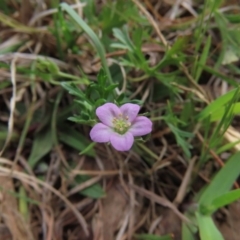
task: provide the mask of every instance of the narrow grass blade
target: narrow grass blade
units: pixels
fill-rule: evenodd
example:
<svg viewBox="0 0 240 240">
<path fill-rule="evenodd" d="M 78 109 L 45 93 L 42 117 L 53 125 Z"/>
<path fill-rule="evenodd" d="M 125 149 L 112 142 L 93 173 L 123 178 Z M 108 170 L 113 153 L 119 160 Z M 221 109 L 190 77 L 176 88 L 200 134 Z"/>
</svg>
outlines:
<svg viewBox="0 0 240 240">
<path fill-rule="evenodd" d="M 51 129 L 49 129 L 45 131 L 40 133 L 37 135 L 36 136 L 34 140 L 33 145 L 31 152 L 31 153 L 28 159 L 28 163 L 31 168 L 34 168 L 38 161 L 44 156 L 52 149 L 53 145 L 52 134 L 50 130 Z"/>
<path fill-rule="evenodd" d="M 199 228 L 200 236 L 201 240 L 224 240 L 223 236 L 222 235 L 215 225 L 212 218 L 209 216 L 201 215 L 200 213 L 196 213 L 197 220 Z"/>
<path fill-rule="evenodd" d="M 29 211 L 28 204 L 26 198 L 27 198 L 27 194 L 24 188 L 23 187 L 22 185 L 19 190 L 19 197 L 20 195 L 19 202 L 19 210 L 23 216 L 26 221 L 28 220 L 29 216 Z"/>
<path fill-rule="evenodd" d="M 210 35 L 207 39 L 207 40 L 202 53 L 198 63 L 197 64 L 196 72 L 195 75 L 195 79 L 197 83 L 199 79 L 203 70 L 203 69 L 202 65 L 203 66 L 205 65 L 208 58 L 211 45 L 211 38 Z"/>
<path fill-rule="evenodd" d="M 97 36 L 90 27 L 67 3 L 62 3 L 61 5 L 62 9 L 66 11 L 73 19 L 85 32 L 90 38 L 92 41 L 98 53 L 102 63 L 102 65 L 108 77 L 109 81 L 112 85 L 113 82 L 112 79 L 107 63 L 105 56 L 105 50 L 102 44 Z"/>
<path fill-rule="evenodd" d="M 64 128 L 60 129 L 58 133 L 59 139 L 59 140 L 72 148 L 84 153 L 86 155 L 94 157 L 95 156 L 95 152 L 91 145 L 89 144 L 92 143 L 88 141 L 85 136 L 71 128 L 67 126 L 64 126 Z M 87 152 L 86 150 L 87 148 Z"/>
<path fill-rule="evenodd" d="M 182 225 L 182 239 L 187 240 L 196 240 L 196 237 L 195 239 L 194 235 L 191 230 L 187 224 L 183 222 Z"/>
<path fill-rule="evenodd" d="M 226 194 L 226 192 L 230 190 L 235 180 L 239 177 L 240 173 L 240 160 L 239 162 L 240 156 L 240 152 L 238 152 L 230 158 L 226 164 L 217 174 L 202 194 L 199 200 L 199 204 L 200 204 L 207 207 L 210 206 L 214 199 L 221 196 L 221 195 Z"/>
<path fill-rule="evenodd" d="M 80 194 L 94 199 L 98 199 L 103 197 L 107 195 L 99 183 L 96 183 L 80 191 Z M 75 177 L 75 182 L 76 180 L 77 185 L 79 185 L 90 179 L 90 177 L 85 175 L 79 175 Z"/>
<path fill-rule="evenodd" d="M 200 113 L 198 116 L 198 119 L 201 120 L 202 120 L 208 117 L 213 113 L 221 108 L 226 104 L 232 100 L 234 98 L 239 99 L 240 95 L 239 91 L 239 87 L 230 91 L 222 96 L 221 96 L 211 103 L 202 111 Z"/>
<path fill-rule="evenodd" d="M 220 120 L 223 118 L 226 111 L 225 107 L 221 107 L 223 108 L 220 108 L 213 112 L 210 117 L 210 121 L 212 122 Z M 233 104 L 232 103 L 229 111 L 229 113 L 230 111 L 232 116 L 240 113 L 240 102 L 237 103 Z M 226 107 L 228 107 L 227 105 Z"/>
<path fill-rule="evenodd" d="M 213 200 L 212 204 L 213 205 L 209 208 L 212 209 L 212 213 L 218 209 L 236 201 L 239 199 L 240 199 L 240 189 L 236 189 L 236 190 L 231 191 L 218 197 Z"/>
</svg>

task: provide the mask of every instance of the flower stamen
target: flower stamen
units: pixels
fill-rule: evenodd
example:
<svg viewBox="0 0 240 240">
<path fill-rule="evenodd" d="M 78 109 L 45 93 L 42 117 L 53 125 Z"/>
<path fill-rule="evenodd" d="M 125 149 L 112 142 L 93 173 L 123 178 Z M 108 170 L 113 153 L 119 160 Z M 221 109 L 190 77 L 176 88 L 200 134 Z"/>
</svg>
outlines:
<svg viewBox="0 0 240 240">
<path fill-rule="evenodd" d="M 114 117 L 112 121 L 114 130 L 118 133 L 121 134 L 121 135 L 126 133 L 131 125 L 131 124 L 128 120 L 128 116 L 122 116 L 124 115 L 120 113 L 119 115 L 118 113 L 118 117 Z"/>
</svg>

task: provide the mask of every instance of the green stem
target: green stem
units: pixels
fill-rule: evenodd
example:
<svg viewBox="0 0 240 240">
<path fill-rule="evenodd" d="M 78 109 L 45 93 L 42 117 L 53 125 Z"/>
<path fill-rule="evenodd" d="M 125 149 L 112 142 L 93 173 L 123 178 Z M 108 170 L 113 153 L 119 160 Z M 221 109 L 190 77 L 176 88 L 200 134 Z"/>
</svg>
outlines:
<svg viewBox="0 0 240 240">
<path fill-rule="evenodd" d="M 156 160 L 159 160 L 159 157 L 148 148 L 143 144 L 138 142 L 139 143 L 137 143 L 140 148 L 141 148 L 146 152 L 152 157 Z"/>
</svg>

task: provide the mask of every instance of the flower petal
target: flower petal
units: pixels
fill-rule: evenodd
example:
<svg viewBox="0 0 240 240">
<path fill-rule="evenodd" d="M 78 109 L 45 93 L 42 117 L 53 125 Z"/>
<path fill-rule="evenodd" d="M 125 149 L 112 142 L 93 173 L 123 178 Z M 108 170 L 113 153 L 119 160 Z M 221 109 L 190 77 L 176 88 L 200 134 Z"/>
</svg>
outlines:
<svg viewBox="0 0 240 240">
<path fill-rule="evenodd" d="M 123 116 L 127 116 L 130 122 L 134 121 L 134 120 L 137 116 L 140 109 L 140 106 L 136 104 L 128 103 L 125 104 L 120 107 L 121 113 L 122 111 Z"/>
<path fill-rule="evenodd" d="M 133 135 L 130 133 L 128 132 L 123 135 L 116 133 L 111 134 L 110 139 L 110 141 L 112 145 L 116 150 L 121 151 L 128 151 L 132 147 L 134 140 Z"/>
<path fill-rule="evenodd" d="M 110 128 L 107 126 L 101 123 L 97 123 L 91 130 L 90 132 L 90 136 L 92 141 L 101 143 L 105 142 L 109 142 L 110 141 L 110 137 L 113 132 L 112 132 L 111 128 Z"/>
<path fill-rule="evenodd" d="M 111 127 L 113 126 L 112 122 L 114 117 L 118 117 L 117 116 L 122 113 L 121 112 L 119 108 L 115 104 L 111 103 L 107 103 L 101 106 L 96 109 L 96 114 L 102 123 L 106 125 Z"/>
<path fill-rule="evenodd" d="M 143 116 L 139 116 L 133 121 L 131 126 L 129 130 L 127 131 L 133 134 L 133 136 L 140 136 L 148 134 L 152 131 L 152 122 L 147 117 Z"/>
</svg>

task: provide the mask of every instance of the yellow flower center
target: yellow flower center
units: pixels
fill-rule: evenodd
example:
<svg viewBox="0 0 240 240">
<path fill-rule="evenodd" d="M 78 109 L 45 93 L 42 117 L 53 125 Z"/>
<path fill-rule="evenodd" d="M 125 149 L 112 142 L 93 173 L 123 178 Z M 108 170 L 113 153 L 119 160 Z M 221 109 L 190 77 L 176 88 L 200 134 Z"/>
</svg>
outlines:
<svg viewBox="0 0 240 240">
<path fill-rule="evenodd" d="M 113 122 L 113 127 L 116 132 L 120 134 L 125 134 L 128 130 L 131 125 L 131 123 L 127 120 L 129 119 L 128 116 L 124 116 L 121 114 L 119 114 L 117 118 L 114 118 L 112 122 Z"/>
</svg>

